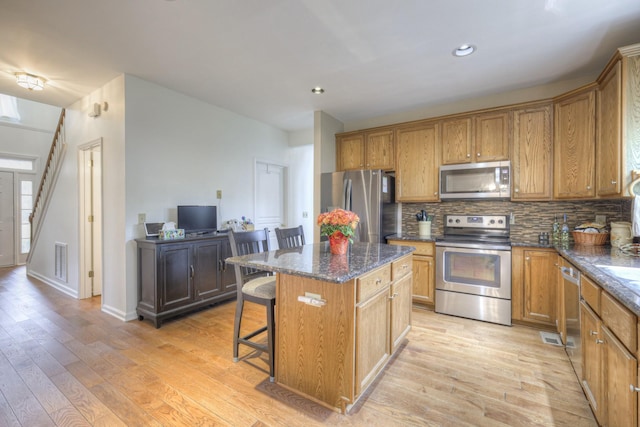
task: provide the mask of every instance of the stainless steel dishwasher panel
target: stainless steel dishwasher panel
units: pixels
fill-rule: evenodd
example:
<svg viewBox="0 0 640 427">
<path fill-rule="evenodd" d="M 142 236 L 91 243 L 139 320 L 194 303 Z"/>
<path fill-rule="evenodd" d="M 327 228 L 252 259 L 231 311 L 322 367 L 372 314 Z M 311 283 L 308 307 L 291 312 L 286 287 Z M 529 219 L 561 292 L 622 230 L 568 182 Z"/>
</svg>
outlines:
<svg viewBox="0 0 640 427">
<path fill-rule="evenodd" d="M 563 262 L 561 269 L 562 283 L 564 294 L 565 327 L 566 333 L 565 348 L 577 377 L 582 379 L 582 357 L 580 319 L 580 271 L 567 262 Z"/>
</svg>

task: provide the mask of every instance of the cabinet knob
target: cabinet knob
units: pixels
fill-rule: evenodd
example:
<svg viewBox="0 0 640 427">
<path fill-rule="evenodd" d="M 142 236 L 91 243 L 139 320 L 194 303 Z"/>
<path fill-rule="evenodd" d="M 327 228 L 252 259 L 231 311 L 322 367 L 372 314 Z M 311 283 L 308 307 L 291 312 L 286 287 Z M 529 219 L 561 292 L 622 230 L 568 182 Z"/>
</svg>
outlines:
<svg viewBox="0 0 640 427">
<path fill-rule="evenodd" d="M 481 155 L 481 154 L 479 151 L 477 154 L 477 157 L 480 157 Z"/>
<path fill-rule="evenodd" d="M 587 190 L 591 190 L 591 186 L 589 184 L 587 187 Z"/>
<path fill-rule="evenodd" d="M 190 277 L 193 278 L 194 276 L 194 269 L 193 265 L 190 265 Z"/>
<path fill-rule="evenodd" d="M 590 330 L 589 333 L 590 336 L 598 335 L 598 333 L 596 331 Z"/>
<path fill-rule="evenodd" d="M 466 157 L 469 158 L 472 156 L 469 154 L 467 154 Z"/>
<path fill-rule="evenodd" d="M 399 295 L 397 294 L 399 293 L 395 293 L 388 298 L 391 300 L 392 300 Z"/>
<path fill-rule="evenodd" d="M 617 183 L 617 181 L 615 180 L 611 180 L 611 185 L 616 185 Z"/>
<path fill-rule="evenodd" d="M 438 194 L 438 192 L 434 192 L 434 195 L 437 196 Z"/>
<path fill-rule="evenodd" d="M 519 193 L 519 189 L 517 188 L 515 189 L 514 190 L 515 193 Z"/>
<path fill-rule="evenodd" d="M 526 256 L 528 257 L 525 257 L 526 262 L 527 261 L 530 261 L 530 257 Z"/>
<path fill-rule="evenodd" d="M 630 384 L 630 391 L 633 392 L 640 392 L 640 388 L 637 387 L 632 384 Z"/>
<path fill-rule="evenodd" d="M 598 339 L 595 340 L 596 344 L 603 344 L 604 342 L 604 340 Z"/>
</svg>

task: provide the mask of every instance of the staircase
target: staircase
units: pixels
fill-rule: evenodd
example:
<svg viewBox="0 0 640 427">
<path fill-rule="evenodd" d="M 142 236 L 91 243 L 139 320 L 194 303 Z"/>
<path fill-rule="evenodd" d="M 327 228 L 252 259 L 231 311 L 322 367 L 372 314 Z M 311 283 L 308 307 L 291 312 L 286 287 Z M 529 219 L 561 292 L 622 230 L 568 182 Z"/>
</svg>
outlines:
<svg viewBox="0 0 640 427">
<path fill-rule="evenodd" d="M 65 109 L 62 109 L 49 153 L 38 190 L 35 197 L 32 212 L 29 218 L 31 226 L 31 250 L 27 258 L 27 263 L 29 263 L 41 228 L 43 218 L 47 208 L 55 182 L 57 178 L 62 160 L 66 151 L 67 145 L 65 141 L 66 137 L 64 125 L 65 115 Z"/>
</svg>

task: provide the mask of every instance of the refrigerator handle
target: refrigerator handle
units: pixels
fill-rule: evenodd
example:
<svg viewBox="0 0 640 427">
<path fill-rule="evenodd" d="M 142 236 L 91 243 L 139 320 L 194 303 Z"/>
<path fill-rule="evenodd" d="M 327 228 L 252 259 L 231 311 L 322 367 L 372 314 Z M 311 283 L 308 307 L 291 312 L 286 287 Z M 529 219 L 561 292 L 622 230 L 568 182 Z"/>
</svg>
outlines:
<svg viewBox="0 0 640 427">
<path fill-rule="evenodd" d="M 345 179 L 345 189 L 344 198 L 343 209 L 351 211 L 352 205 L 351 207 L 352 202 L 352 181 L 351 179 L 347 179 L 346 181 Z"/>
</svg>

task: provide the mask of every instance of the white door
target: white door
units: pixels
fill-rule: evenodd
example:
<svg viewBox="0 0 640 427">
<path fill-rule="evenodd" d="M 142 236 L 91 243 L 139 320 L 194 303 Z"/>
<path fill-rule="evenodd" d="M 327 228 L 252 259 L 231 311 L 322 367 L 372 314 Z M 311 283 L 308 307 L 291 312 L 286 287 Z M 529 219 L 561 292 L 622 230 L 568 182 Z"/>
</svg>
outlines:
<svg viewBox="0 0 640 427">
<path fill-rule="evenodd" d="M 255 228 L 268 228 L 270 232 L 270 244 L 272 249 L 278 249 L 277 241 L 274 230 L 277 227 L 286 227 L 286 184 L 287 168 L 284 166 L 261 161 L 256 161 L 255 174 Z"/>
<path fill-rule="evenodd" d="M 11 172 L 0 172 L 0 267 L 11 266 L 15 264 L 15 252 L 14 241 L 15 237 L 14 220 L 14 174 Z"/>
<path fill-rule="evenodd" d="M 102 186 L 101 161 L 101 139 L 80 148 L 78 158 L 79 162 L 80 190 L 80 224 L 81 246 L 80 275 L 81 281 L 80 298 L 88 298 L 101 294 L 102 288 L 102 197 L 101 190 Z"/>
</svg>

